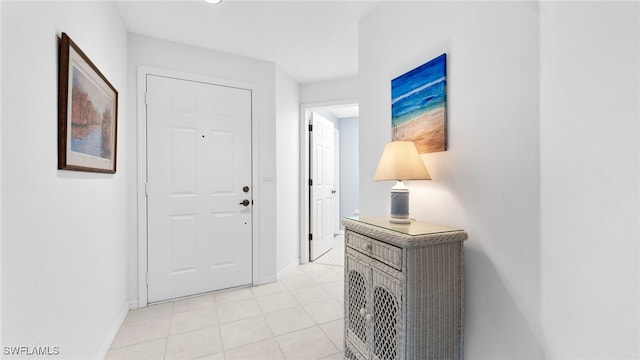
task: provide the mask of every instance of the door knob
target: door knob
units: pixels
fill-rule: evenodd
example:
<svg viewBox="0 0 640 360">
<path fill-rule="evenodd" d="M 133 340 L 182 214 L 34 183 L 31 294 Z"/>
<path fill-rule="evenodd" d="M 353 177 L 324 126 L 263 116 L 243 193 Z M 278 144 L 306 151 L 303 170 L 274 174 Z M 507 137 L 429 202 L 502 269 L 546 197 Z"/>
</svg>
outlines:
<svg viewBox="0 0 640 360">
<path fill-rule="evenodd" d="M 251 202 L 247 199 L 244 199 L 243 201 L 238 204 L 245 206 L 246 208 L 250 203 Z"/>
</svg>

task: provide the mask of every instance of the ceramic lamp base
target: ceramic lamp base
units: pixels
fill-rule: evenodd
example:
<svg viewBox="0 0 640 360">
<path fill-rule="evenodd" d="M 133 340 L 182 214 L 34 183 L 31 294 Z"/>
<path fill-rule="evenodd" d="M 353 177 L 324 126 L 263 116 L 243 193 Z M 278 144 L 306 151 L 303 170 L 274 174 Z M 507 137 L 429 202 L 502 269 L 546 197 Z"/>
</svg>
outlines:
<svg viewBox="0 0 640 360">
<path fill-rule="evenodd" d="M 399 180 L 398 182 L 391 190 L 391 212 L 389 220 L 391 223 L 395 223 L 406 224 L 411 222 L 409 215 L 409 191 L 407 187 Z"/>
</svg>

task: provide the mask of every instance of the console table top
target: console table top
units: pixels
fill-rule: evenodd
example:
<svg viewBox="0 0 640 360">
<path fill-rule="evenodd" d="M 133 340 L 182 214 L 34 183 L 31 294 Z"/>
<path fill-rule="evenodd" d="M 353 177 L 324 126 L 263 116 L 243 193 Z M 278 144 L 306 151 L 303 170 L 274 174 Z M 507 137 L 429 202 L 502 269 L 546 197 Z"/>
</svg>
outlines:
<svg viewBox="0 0 640 360">
<path fill-rule="evenodd" d="M 381 238 L 387 240 L 395 240 L 406 244 L 429 239 L 455 239 L 463 241 L 467 239 L 467 234 L 461 229 L 454 228 L 418 221 L 413 221 L 408 224 L 398 224 L 389 222 L 388 217 L 346 217 L 342 220 L 346 227 L 368 233 L 372 231 L 379 235 L 387 234 Z M 400 237 L 396 239 L 391 235 L 395 233 Z M 378 231 L 373 230 L 378 228 Z"/>
</svg>

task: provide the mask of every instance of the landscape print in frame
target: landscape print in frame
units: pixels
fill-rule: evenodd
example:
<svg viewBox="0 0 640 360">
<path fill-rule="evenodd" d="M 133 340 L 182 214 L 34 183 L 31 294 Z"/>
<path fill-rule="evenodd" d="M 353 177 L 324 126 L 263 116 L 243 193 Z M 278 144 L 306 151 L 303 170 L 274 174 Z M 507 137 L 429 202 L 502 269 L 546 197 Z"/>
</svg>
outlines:
<svg viewBox="0 0 640 360">
<path fill-rule="evenodd" d="M 82 51 L 69 37 L 66 33 L 62 33 L 60 41 L 59 75 L 58 144 L 58 169 L 110 173 L 116 173 L 117 117 L 118 94 L 116 90 Z"/>
<path fill-rule="evenodd" d="M 446 54 L 442 54 L 434 59 L 392 80 L 392 140 L 410 141 L 414 142 L 420 154 L 447 150 L 446 82 Z"/>
</svg>

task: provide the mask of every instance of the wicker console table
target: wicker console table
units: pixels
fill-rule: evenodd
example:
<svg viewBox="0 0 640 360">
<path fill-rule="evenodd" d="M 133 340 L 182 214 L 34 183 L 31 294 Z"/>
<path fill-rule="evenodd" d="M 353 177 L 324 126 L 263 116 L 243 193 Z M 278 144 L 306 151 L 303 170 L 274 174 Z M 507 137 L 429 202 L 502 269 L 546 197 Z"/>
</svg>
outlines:
<svg viewBox="0 0 640 360">
<path fill-rule="evenodd" d="M 350 359 L 427 359 L 442 360 L 463 358 L 463 241 L 467 239 L 465 231 L 419 222 L 408 224 L 390 224 L 387 218 L 345 218 L 343 222 L 345 226 L 345 358 Z"/>
</svg>

